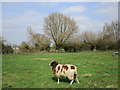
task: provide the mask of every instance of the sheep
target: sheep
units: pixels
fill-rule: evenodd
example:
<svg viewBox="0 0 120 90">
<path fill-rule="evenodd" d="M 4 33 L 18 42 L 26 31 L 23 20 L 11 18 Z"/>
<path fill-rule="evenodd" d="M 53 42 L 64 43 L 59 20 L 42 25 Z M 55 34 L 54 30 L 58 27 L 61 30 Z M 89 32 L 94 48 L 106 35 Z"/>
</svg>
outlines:
<svg viewBox="0 0 120 90">
<path fill-rule="evenodd" d="M 53 61 L 50 63 L 48 64 L 52 67 L 52 71 L 54 75 L 55 74 L 58 80 L 57 84 L 58 83 L 59 85 L 59 78 L 62 77 L 67 77 L 70 81 L 71 79 L 70 86 L 72 84 L 75 79 L 76 79 L 76 80 L 79 85 L 79 81 L 77 77 L 77 67 L 71 64 L 58 64 L 58 62 L 57 61 Z"/>
</svg>

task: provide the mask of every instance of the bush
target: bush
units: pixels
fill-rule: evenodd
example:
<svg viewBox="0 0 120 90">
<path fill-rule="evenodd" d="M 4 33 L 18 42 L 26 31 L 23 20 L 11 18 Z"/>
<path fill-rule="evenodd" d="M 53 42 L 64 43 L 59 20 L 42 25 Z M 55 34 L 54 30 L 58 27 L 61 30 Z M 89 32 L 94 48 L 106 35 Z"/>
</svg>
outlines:
<svg viewBox="0 0 120 90">
<path fill-rule="evenodd" d="M 8 45 L 6 45 L 2 44 L 2 53 L 4 54 L 8 54 L 13 53 L 13 51 L 12 46 Z"/>
<path fill-rule="evenodd" d="M 81 51 L 91 51 L 91 47 L 83 43 L 81 47 Z"/>
<path fill-rule="evenodd" d="M 63 49 L 59 49 L 58 52 L 63 53 L 66 51 Z"/>
</svg>

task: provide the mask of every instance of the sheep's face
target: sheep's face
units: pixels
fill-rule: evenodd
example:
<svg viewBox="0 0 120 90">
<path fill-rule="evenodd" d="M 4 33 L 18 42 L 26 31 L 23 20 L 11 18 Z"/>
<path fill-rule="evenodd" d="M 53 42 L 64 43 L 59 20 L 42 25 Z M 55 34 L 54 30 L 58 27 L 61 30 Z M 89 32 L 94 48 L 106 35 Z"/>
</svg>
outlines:
<svg viewBox="0 0 120 90">
<path fill-rule="evenodd" d="M 57 61 L 53 61 L 48 64 L 51 66 L 57 66 L 58 64 L 58 62 Z"/>
</svg>

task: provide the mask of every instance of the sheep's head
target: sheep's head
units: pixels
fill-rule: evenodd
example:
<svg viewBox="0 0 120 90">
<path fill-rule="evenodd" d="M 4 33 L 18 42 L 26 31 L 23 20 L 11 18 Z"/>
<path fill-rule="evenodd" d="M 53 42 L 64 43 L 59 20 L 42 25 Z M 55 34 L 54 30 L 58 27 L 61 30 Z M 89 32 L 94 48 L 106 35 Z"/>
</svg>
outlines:
<svg viewBox="0 0 120 90">
<path fill-rule="evenodd" d="M 57 61 L 53 61 L 48 64 L 53 67 L 58 65 L 58 62 Z"/>
</svg>

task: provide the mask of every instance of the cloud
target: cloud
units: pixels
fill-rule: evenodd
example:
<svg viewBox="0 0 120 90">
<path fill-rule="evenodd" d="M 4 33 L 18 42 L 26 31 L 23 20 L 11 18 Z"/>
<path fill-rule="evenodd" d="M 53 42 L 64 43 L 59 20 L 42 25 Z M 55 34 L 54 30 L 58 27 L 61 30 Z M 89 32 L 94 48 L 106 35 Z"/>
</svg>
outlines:
<svg viewBox="0 0 120 90">
<path fill-rule="evenodd" d="M 103 3 L 99 4 L 102 5 L 98 7 L 100 8 L 95 9 L 97 10 L 93 12 L 94 15 L 98 15 L 104 17 L 104 19 L 106 19 L 108 21 L 117 20 L 118 18 L 118 3 Z"/>
<path fill-rule="evenodd" d="M 117 7 L 109 7 L 105 8 L 99 9 L 94 12 L 94 14 L 114 14 L 117 13 Z M 114 12 L 115 13 L 113 13 L 113 12 Z"/>
<path fill-rule="evenodd" d="M 80 13 L 85 11 L 85 7 L 79 6 L 73 6 L 69 7 L 60 11 L 60 12 L 69 14 L 70 13 Z"/>
<path fill-rule="evenodd" d="M 0 0 L 3 2 L 118 2 L 120 0 Z"/>
<path fill-rule="evenodd" d="M 81 33 L 85 31 L 90 31 L 88 30 L 92 31 L 96 31 L 94 32 L 98 31 L 102 31 L 103 26 L 105 22 L 98 20 L 94 19 L 94 16 L 93 18 L 90 16 L 86 14 L 86 15 L 81 12 L 86 12 L 90 9 L 88 7 L 78 6 L 72 6 L 70 7 L 69 7 L 60 11 L 61 12 L 66 15 L 70 16 L 70 17 L 74 18 L 79 28 L 79 32 Z"/>
<path fill-rule="evenodd" d="M 4 36 L 6 40 L 7 39 L 10 43 L 15 43 L 19 44 L 23 41 L 27 41 L 27 36 L 28 38 L 27 33 L 27 27 L 30 26 L 31 26 L 34 31 L 36 32 L 43 33 L 42 28 L 43 24 L 43 20 L 45 15 L 37 12 L 38 11 L 30 10 L 26 12 L 25 12 L 18 16 L 12 18 L 4 15 L 3 13 L 3 38 Z"/>
<path fill-rule="evenodd" d="M 81 33 L 87 31 L 94 31 L 95 32 L 102 31 L 102 26 L 103 28 L 104 23 L 101 21 L 96 20 L 87 16 L 86 16 L 78 15 L 80 16 L 76 16 L 74 17 L 76 22 L 79 27 L 79 32 Z"/>
<path fill-rule="evenodd" d="M 9 31 L 13 30 L 12 31 L 16 29 L 26 28 L 26 27 L 30 26 L 34 26 L 34 28 L 37 24 L 38 26 L 38 23 L 41 23 L 43 18 L 42 17 L 44 16 L 34 11 L 29 11 L 27 12 L 26 12 L 21 15 L 17 16 L 13 18 L 9 17 L 7 17 L 3 15 L 3 28 L 8 28 L 7 32 L 9 29 Z M 12 29 L 13 28 L 15 29 Z"/>
</svg>

